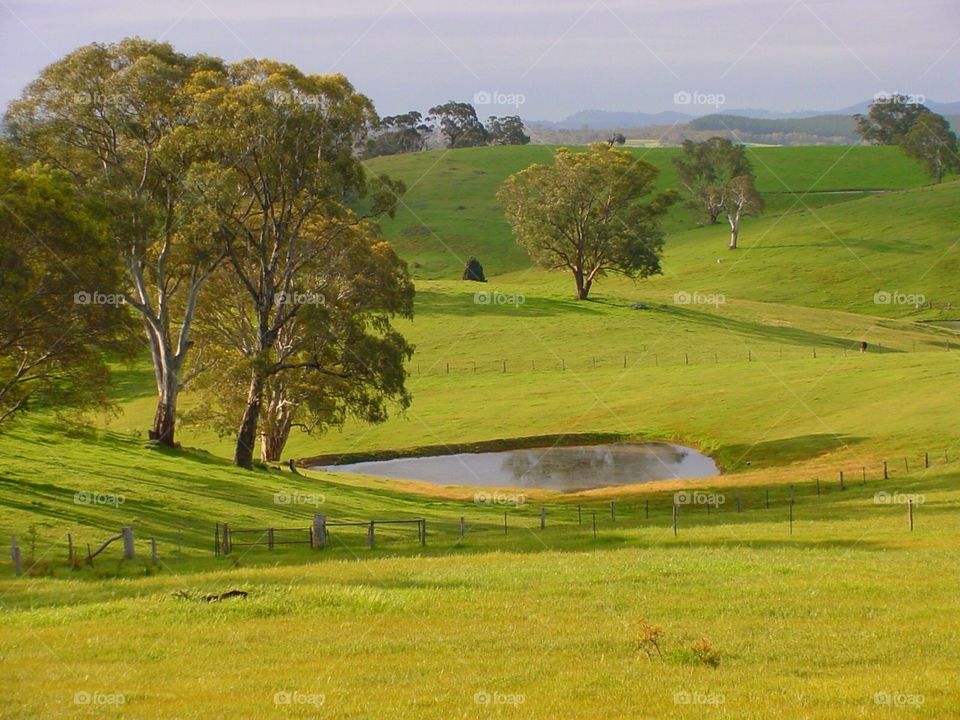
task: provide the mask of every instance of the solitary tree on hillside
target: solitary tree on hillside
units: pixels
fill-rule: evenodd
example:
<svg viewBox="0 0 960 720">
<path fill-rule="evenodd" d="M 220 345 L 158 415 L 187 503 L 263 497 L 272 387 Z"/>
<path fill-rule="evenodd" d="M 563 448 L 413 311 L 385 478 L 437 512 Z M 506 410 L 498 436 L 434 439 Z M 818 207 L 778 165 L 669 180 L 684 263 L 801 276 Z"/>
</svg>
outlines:
<svg viewBox="0 0 960 720">
<path fill-rule="evenodd" d="M 763 208 L 763 199 L 754 187 L 753 177 L 749 175 L 742 175 L 735 178 L 722 188 L 721 197 L 721 206 L 727 217 L 730 229 L 729 249 L 737 249 L 741 221 L 744 216 L 760 213 Z"/>
<path fill-rule="evenodd" d="M 683 142 L 681 154 L 675 157 L 673 161 L 679 175 L 681 182 L 690 194 L 688 203 L 698 214 L 702 214 L 708 224 L 717 224 L 720 213 L 724 210 L 724 190 L 736 177 L 753 175 L 753 171 L 743 146 L 721 137 L 714 137 L 702 142 L 696 142 L 689 140 Z"/>
<path fill-rule="evenodd" d="M 518 242 L 525 247 L 535 262 L 548 269 L 566 269 L 574 276 L 577 299 L 587 299 L 594 281 L 608 273 L 618 273 L 631 278 L 640 278 L 659 273 L 663 241 L 660 219 L 675 199 L 674 192 L 657 193 L 650 198 L 658 171 L 652 164 L 638 159 L 628 152 L 617 150 L 604 143 L 595 143 L 585 152 L 572 152 L 565 148 L 558 150 L 553 165 L 535 164 L 509 178 L 497 192 Z"/>
<path fill-rule="evenodd" d="M 906 155 L 922 163 L 930 177 L 937 183 L 941 182 L 946 170 L 956 171 L 960 170 L 960 155 L 958 155 L 958 139 L 947 120 L 943 116 L 926 110 L 920 114 L 909 131 L 900 138 L 900 145 Z"/>
<path fill-rule="evenodd" d="M 907 134 L 921 114 L 930 111 L 923 105 L 912 101 L 907 95 L 893 94 L 876 99 L 870 106 L 866 115 L 858 114 L 854 115 L 857 131 L 865 141 L 875 144 L 898 144 L 901 138 Z"/>
</svg>

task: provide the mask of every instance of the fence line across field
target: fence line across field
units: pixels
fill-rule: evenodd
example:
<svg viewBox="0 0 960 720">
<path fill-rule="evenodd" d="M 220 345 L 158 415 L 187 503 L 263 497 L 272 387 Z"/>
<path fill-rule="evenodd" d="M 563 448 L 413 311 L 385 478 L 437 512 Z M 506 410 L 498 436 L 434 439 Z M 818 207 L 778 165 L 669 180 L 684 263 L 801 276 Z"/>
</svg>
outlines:
<svg viewBox="0 0 960 720">
<path fill-rule="evenodd" d="M 572 359 L 555 356 L 546 356 L 539 358 L 503 358 L 478 361 L 466 358 L 444 359 L 420 359 L 407 365 L 408 371 L 414 375 L 433 376 L 459 374 L 566 371 L 576 371 L 606 368 L 624 369 L 658 367 L 699 366 L 711 364 L 729 364 L 745 362 L 766 362 L 845 357 L 863 354 L 881 354 L 885 355 L 940 352 L 960 349 L 960 344 L 946 340 L 941 343 L 928 343 L 929 349 L 917 351 L 915 342 L 911 351 L 878 344 L 870 344 L 862 352 L 858 342 L 847 347 L 829 346 L 789 346 L 772 350 L 765 348 L 759 351 L 752 350 L 736 353 L 716 351 L 645 351 L 612 355 L 599 355 Z"/>
<path fill-rule="evenodd" d="M 414 537 L 406 528 L 414 527 L 418 546 L 426 546 L 429 539 L 459 543 L 471 535 L 488 536 L 508 535 L 517 531 L 549 531 L 555 529 L 573 529 L 596 538 L 601 531 L 664 526 L 681 536 L 686 520 L 719 516 L 730 518 L 748 512 L 781 509 L 787 533 L 794 535 L 796 519 L 817 519 L 795 508 L 799 502 L 805 508 L 815 507 L 816 498 L 833 493 L 845 493 L 874 483 L 874 506 L 903 506 L 907 531 L 913 531 L 926 495 L 892 489 L 889 483 L 898 481 L 901 468 L 904 473 L 957 462 L 945 449 L 941 455 L 928 453 L 882 461 L 875 466 L 837 469 L 831 477 L 816 477 L 806 481 L 749 489 L 728 488 L 680 490 L 640 499 L 546 504 L 512 502 L 506 492 L 501 499 L 470 503 L 461 515 L 436 518 L 333 519 L 316 513 L 309 525 L 291 527 L 289 518 L 284 526 L 232 528 L 229 523 L 167 528 L 161 545 L 156 533 L 141 529 L 138 541 L 133 526 L 125 526 L 105 540 L 102 535 L 77 541 L 72 530 L 63 534 L 63 545 L 68 567 L 91 566 L 109 556 L 121 563 L 138 558 L 137 548 L 149 547 L 149 562 L 155 566 L 183 556 L 184 530 L 199 538 L 212 529 L 214 555 L 227 555 L 237 548 L 266 547 L 270 552 L 282 546 L 306 545 L 317 550 L 332 547 L 366 546 L 372 549 L 382 544 L 413 543 Z M 19 538 L 11 537 L 10 557 L 15 575 L 28 574 L 60 555 L 48 548 L 35 560 L 35 536 L 28 544 L 29 556 L 25 558 Z M 122 548 L 118 559 L 114 546 Z"/>
</svg>

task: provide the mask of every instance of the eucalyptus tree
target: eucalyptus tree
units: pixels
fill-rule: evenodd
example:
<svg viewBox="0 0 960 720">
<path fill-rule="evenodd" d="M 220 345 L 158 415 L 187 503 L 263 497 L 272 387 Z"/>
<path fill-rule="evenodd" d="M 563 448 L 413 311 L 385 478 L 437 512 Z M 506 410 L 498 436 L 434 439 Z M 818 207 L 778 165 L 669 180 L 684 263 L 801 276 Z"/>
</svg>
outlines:
<svg viewBox="0 0 960 720">
<path fill-rule="evenodd" d="M 376 361 L 363 346 L 368 334 L 391 337 L 390 315 L 411 313 L 412 290 L 405 266 L 382 241 L 369 217 L 392 211 L 403 186 L 380 177 L 370 184 L 357 154 L 376 118 L 372 104 L 341 75 L 306 75 L 290 65 L 266 60 L 250 60 L 231 65 L 221 86 L 206 94 L 201 112 L 204 152 L 217 160 L 195 168 L 190 179 L 210 198 L 227 261 L 215 280 L 219 292 L 205 301 L 205 333 L 225 364 L 224 377 L 244 377 L 238 413 L 234 462 L 250 469 L 266 398 L 269 406 L 280 409 L 304 402 L 306 390 L 328 379 L 327 390 L 360 377 L 374 385 L 382 379 L 375 369 L 357 370 L 355 357 L 368 365 Z M 399 349 L 399 375 L 408 350 L 394 338 Z M 369 212 L 362 214 L 348 205 L 366 202 Z M 280 401 L 274 402 L 276 392 L 284 393 Z"/>
<path fill-rule="evenodd" d="M 211 227 L 199 227 L 194 209 L 205 200 L 192 194 L 184 179 L 196 158 L 196 102 L 211 88 L 219 85 L 225 69 L 221 61 L 207 56 L 190 56 L 175 51 L 170 45 L 133 38 L 114 43 L 85 45 L 44 69 L 7 111 L 6 120 L 12 139 L 36 158 L 69 172 L 85 196 L 99 200 L 107 209 L 107 232 L 125 269 L 123 296 L 142 321 L 153 364 L 158 400 L 150 436 L 164 445 L 174 446 L 178 398 L 190 378 L 184 372 L 191 346 L 191 331 L 202 287 L 224 257 Z"/>
<path fill-rule="evenodd" d="M 660 227 L 661 218 L 676 198 L 673 192 L 654 192 L 658 168 L 628 152 L 615 149 L 604 143 L 595 143 L 585 152 L 572 152 L 565 148 L 558 149 L 554 165 L 535 164 L 507 179 L 498 192 L 514 235 L 538 265 L 550 269 L 566 269 L 574 277 L 577 299 L 586 300 L 595 281 L 606 274 L 615 273 L 635 279 L 659 273 L 664 234 Z"/>
<path fill-rule="evenodd" d="M 67 174 L 41 165 L 23 165 L 8 147 L 0 146 L 0 349 L 0 425 L 35 406 L 86 409 L 109 407 L 107 390 L 109 383 L 108 358 L 129 357 L 135 348 L 129 314 L 124 311 L 118 293 L 122 275 L 96 210 L 87 206 L 78 198 Z"/>
</svg>

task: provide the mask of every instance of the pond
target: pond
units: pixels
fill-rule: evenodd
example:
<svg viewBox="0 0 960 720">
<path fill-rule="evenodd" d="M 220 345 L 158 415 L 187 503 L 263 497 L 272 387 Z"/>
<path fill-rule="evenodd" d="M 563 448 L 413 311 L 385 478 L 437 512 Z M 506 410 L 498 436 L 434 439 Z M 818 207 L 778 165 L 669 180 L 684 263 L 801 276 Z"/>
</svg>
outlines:
<svg viewBox="0 0 960 720">
<path fill-rule="evenodd" d="M 713 459 L 691 448 L 665 443 L 617 443 L 597 445 L 532 448 L 503 451 L 402 458 L 337 465 L 316 466 L 312 469 L 357 473 L 396 479 L 415 480 L 444 485 L 456 484 L 493 487 L 540 488 L 567 492 L 677 478 L 700 478 L 718 475 L 719 471 Z"/>
</svg>

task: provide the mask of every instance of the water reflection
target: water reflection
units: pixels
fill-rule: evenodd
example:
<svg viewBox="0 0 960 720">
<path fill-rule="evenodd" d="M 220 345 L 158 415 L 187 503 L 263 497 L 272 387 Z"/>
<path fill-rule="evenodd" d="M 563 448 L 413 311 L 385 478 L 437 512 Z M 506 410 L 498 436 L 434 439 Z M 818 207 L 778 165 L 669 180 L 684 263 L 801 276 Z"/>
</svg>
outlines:
<svg viewBox="0 0 960 720">
<path fill-rule="evenodd" d="M 366 474 L 399 479 L 410 479 L 439 484 L 457 484 L 498 487 L 543 488 L 565 491 L 571 491 L 676 478 L 697 478 L 718 475 L 718 470 L 713 460 L 693 449 L 665 443 L 619 443 L 602 445 L 521 449 L 509 451 L 395 459 L 315 468 Z"/>
</svg>

